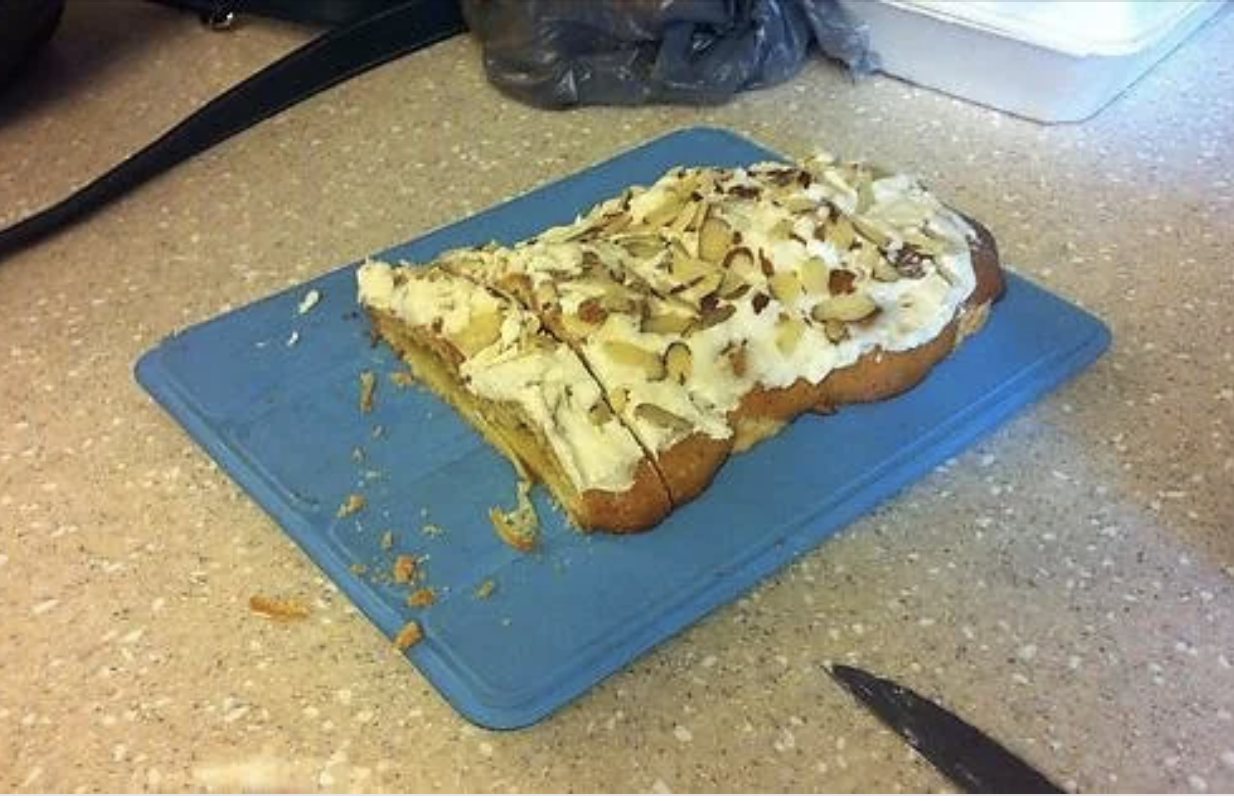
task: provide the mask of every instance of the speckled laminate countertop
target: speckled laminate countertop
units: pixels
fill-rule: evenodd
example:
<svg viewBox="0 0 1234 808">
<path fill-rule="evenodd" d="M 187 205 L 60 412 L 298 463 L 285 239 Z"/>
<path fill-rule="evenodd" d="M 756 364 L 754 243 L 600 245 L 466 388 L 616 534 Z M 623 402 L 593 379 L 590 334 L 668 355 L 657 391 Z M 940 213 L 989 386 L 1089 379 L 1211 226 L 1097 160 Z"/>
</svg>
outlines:
<svg viewBox="0 0 1234 808">
<path fill-rule="evenodd" d="M 1226 14 L 1102 114 L 1084 125 L 1043 128 L 881 78 L 853 85 L 832 66 L 813 64 L 795 81 L 716 109 L 536 111 L 503 99 L 484 82 L 475 44 L 460 37 L 387 66 L 303 104 L 167 174 L 80 226 L 0 266 L 0 790 L 947 790 L 946 782 L 827 679 L 824 661 L 854 660 L 941 699 L 1023 753 L 1060 782 L 1081 790 L 1234 790 L 1234 273 L 1234 15 Z M 517 733 L 490 733 L 464 723 L 295 547 L 132 381 L 133 362 L 164 335 L 598 161 L 665 131 L 699 122 L 727 126 L 793 155 L 820 147 L 912 170 L 999 235 L 1005 258 L 1032 278 L 1103 317 L 1116 335 L 1112 351 L 1081 378 L 740 600 L 631 666 L 543 724 Z M 210 35 L 189 18 L 150 4 L 74 4 L 32 85 L 0 96 L 0 222 L 13 220 L 93 176 L 228 85 L 306 40 L 305 29 L 255 22 L 230 35 Z M 313 607 L 309 620 L 283 625 L 254 617 L 246 604 L 255 591 L 297 597 Z"/>
</svg>

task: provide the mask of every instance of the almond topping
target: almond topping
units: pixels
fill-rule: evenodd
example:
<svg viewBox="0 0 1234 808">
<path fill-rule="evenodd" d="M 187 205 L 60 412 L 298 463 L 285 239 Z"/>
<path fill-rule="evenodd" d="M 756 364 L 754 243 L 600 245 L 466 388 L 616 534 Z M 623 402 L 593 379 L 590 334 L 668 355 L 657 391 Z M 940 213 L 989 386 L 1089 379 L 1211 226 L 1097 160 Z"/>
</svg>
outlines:
<svg viewBox="0 0 1234 808">
<path fill-rule="evenodd" d="M 683 385 L 689 378 L 692 372 L 693 357 L 690 348 L 685 343 L 677 341 L 669 345 L 664 356 L 664 364 L 669 379 Z"/>
<path fill-rule="evenodd" d="M 807 294 L 819 294 L 828 288 L 828 278 L 829 272 L 825 263 L 819 257 L 810 257 L 796 270 L 802 286 Z"/>
<path fill-rule="evenodd" d="M 788 356 L 794 352 L 804 333 L 805 327 L 801 321 L 796 319 L 784 319 L 778 321 L 776 325 L 776 343 L 777 347 L 783 355 Z"/>
<path fill-rule="evenodd" d="M 860 321 L 878 312 L 879 308 L 875 302 L 869 295 L 862 292 L 858 292 L 851 294 L 845 294 L 822 301 L 813 308 L 811 314 L 816 321 L 838 320 L 849 323 Z"/>
<path fill-rule="evenodd" d="M 665 335 L 682 335 L 697 321 L 691 316 L 670 311 L 666 311 L 648 317 L 643 320 L 641 327 L 644 332 Z"/>
<path fill-rule="evenodd" d="M 692 427 L 690 421 L 675 414 L 655 404 L 648 402 L 637 404 L 634 416 L 658 427 L 675 431 L 690 431 Z"/>
<path fill-rule="evenodd" d="M 699 257 L 705 261 L 720 262 L 728 253 L 733 240 L 732 228 L 722 218 L 712 215 L 703 221 L 699 233 Z"/>
<path fill-rule="evenodd" d="M 619 341 L 611 341 L 604 344 L 605 349 L 610 357 L 617 363 L 642 369 L 648 381 L 658 381 L 663 379 L 665 375 L 665 369 L 661 358 L 655 353 L 631 343 Z"/>
<path fill-rule="evenodd" d="M 579 305 L 577 310 L 579 319 L 586 323 L 597 325 L 602 324 L 607 318 L 608 312 L 602 303 L 602 298 L 594 297 L 583 301 Z"/>
<path fill-rule="evenodd" d="M 846 324 L 838 320 L 826 320 L 823 324 L 825 334 L 829 341 L 837 344 L 848 337 L 848 328 Z"/>
<path fill-rule="evenodd" d="M 761 291 L 756 293 L 751 300 L 752 307 L 756 315 L 762 312 L 770 301 L 770 297 Z"/>
<path fill-rule="evenodd" d="M 802 292 L 802 287 L 796 276 L 787 272 L 770 276 L 768 283 L 773 296 L 785 306 L 791 306 L 800 296 Z"/>
<path fill-rule="evenodd" d="M 856 275 L 850 271 L 839 269 L 831 271 L 827 278 L 827 289 L 832 296 L 846 295 L 852 293 L 855 288 Z"/>
</svg>

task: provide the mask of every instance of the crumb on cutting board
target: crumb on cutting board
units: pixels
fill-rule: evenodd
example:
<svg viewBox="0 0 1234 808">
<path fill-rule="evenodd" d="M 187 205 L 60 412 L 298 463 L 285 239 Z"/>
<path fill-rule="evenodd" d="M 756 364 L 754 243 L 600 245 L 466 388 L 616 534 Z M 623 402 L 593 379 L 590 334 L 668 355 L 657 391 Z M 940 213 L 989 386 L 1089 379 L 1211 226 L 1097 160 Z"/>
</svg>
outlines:
<svg viewBox="0 0 1234 808">
<path fill-rule="evenodd" d="M 393 548 L 395 541 L 393 530 L 385 530 L 381 537 L 380 542 L 382 549 L 388 551 Z"/>
<path fill-rule="evenodd" d="M 440 526 L 429 522 L 421 527 L 421 534 L 432 537 L 437 537 L 443 535 L 444 531 Z"/>
<path fill-rule="evenodd" d="M 293 599 L 284 599 L 257 594 L 251 596 L 249 600 L 249 607 L 252 612 L 279 622 L 288 622 L 302 620 L 308 617 L 310 609 L 307 605 Z"/>
<path fill-rule="evenodd" d="M 415 377 L 408 371 L 402 370 L 390 372 L 388 376 L 389 381 L 397 387 L 402 388 L 410 387 L 416 385 Z"/>
<path fill-rule="evenodd" d="M 529 494 L 532 485 L 527 480 L 519 480 L 516 494 L 518 502 L 515 508 L 507 512 L 493 506 L 489 511 L 490 519 L 499 538 L 508 545 L 520 552 L 530 552 L 537 546 L 539 531 L 539 520 Z"/>
<path fill-rule="evenodd" d="M 364 496 L 357 493 L 352 493 L 348 497 L 340 506 L 336 514 L 337 518 L 342 518 L 353 515 L 363 509 L 367 504 Z"/>
<path fill-rule="evenodd" d="M 423 639 L 423 632 L 419 624 L 414 619 L 406 623 L 393 639 L 394 646 L 400 650 L 405 650 L 418 643 Z"/>
<path fill-rule="evenodd" d="M 304 315 L 315 306 L 321 300 L 322 296 L 320 292 L 316 289 L 310 289 L 299 303 L 297 309 L 298 315 Z"/>
<path fill-rule="evenodd" d="M 362 413 L 369 413 L 373 410 L 377 380 L 376 374 L 370 370 L 365 370 L 360 373 L 360 394 L 359 405 Z"/>
<path fill-rule="evenodd" d="M 412 580 L 417 568 L 417 562 L 414 556 L 404 554 L 397 557 L 392 567 L 392 574 L 395 582 L 402 584 L 408 583 Z"/>
<path fill-rule="evenodd" d="M 492 596 L 496 589 L 496 582 L 490 578 L 483 581 L 478 585 L 474 593 L 474 597 L 479 600 L 486 600 Z"/>
<path fill-rule="evenodd" d="M 431 588 L 425 587 L 412 592 L 407 599 L 408 605 L 419 608 L 427 607 L 436 602 L 436 594 Z"/>
</svg>

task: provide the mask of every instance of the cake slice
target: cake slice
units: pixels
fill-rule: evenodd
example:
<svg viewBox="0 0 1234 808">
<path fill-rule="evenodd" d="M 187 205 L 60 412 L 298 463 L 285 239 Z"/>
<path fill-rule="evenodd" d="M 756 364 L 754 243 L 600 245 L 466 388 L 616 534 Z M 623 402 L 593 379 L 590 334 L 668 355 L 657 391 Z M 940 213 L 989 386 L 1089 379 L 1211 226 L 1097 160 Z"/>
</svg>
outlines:
<svg viewBox="0 0 1234 808">
<path fill-rule="evenodd" d="M 630 532 L 644 529 L 662 520 L 672 507 L 665 487 L 637 441 L 610 410 L 597 383 L 570 348 L 543 331 L 538 317 L 475 283 L 437 267 L 423 269 L 369 261 L 358 270 L 359 297 L 383 339 L 409 364 L 413 374 L 449 403 L 529 479 L 545 483 L 579 529 Z"/>
</svg>

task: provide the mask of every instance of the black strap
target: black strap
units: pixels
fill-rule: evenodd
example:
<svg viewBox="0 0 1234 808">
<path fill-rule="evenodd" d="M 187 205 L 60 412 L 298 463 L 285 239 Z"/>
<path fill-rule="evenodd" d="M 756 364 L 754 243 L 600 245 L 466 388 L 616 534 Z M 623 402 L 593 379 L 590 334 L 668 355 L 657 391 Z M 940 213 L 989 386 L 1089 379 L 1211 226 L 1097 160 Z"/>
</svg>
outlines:
<svg viewBox="0 0 1234 808">
<path fill-rule="evenodd" d="M 220 95 L 146 147 L 62 201 L 0 232 L 0 259 L 34 243 L 91 212 L 178 163 L 324 89 L 402 55 L 467 30 L 457 0 L 409 0 L 350 25 L 327 32 Z"/>
</svg>

